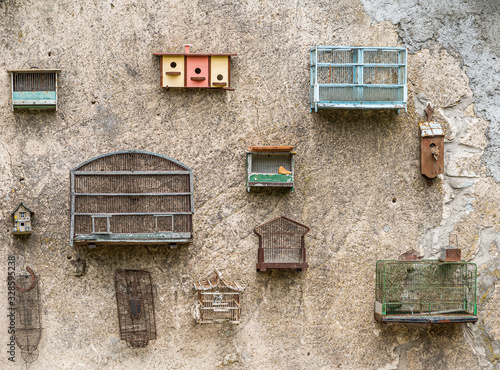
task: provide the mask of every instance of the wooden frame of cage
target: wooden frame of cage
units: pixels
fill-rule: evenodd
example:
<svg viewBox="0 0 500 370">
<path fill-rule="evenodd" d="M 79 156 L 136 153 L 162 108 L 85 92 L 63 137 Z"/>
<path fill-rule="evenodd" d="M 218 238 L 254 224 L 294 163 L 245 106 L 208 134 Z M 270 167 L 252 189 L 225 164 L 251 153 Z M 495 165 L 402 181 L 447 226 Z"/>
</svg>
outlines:
<svg viewBox="0 0 500 370">
<path fill-rule="evenodd" d="M 403 47 L 360 47 L 338 46 L 313 46 L 310 50 L 310 112 L 316 112 L 320 109 L 333 108 L 342 109 L 407 109 L 407 50 Z"/>
<path fill-rule="evenodd" d="M 265 187 L 285 188 L 294 191 L 294 157 L 293 146 L 250 146 L 246 152 L 247 175 L 246 182 L 246 188 L 249 193 L 252 188 Z M 280 168 L 286 170 L 280 172 Z"/>
<path fill-rule="evenodd" d="M 29 274 L 16 274 L 14 282 L 15 292 L 15 339 L 16 343 L 21 350 L 21 356 L 25 362 L 30 364 L 35 361 L 39 357 L 38 349 L 38 345 L 40 341 L 42 329 L 41 322 L 40 293 L 38 284 L 39 278 L 28 265 L 26 268 Z"/>
<path fill-rule="evenodd" d="M 307 226 L 283 216 L 281 216 L 256 227 L 253 231 L 259 238 L 258 261 L 256 267 L 257 271 L 265 271 L 268 269 L 295 269 L 299 271 L 305 271 L 309 266 L 306 259 L 305 236 L 310 230 Z"/>
<path fill-rule="evenodd" d="M 141 348 L 146 347 L 149 341 L 156 339 L 156 333 L 155 312 L 151 276 L 149 271 L 121 269 L 115 271 L 115 287 L 119 325 L 121 339 L 126 341 L 129 346 L 136 348 Z"/>
<path fill-rule="evenodd" d="M 240 301 L 240 296 L 244 289 L 237 281 L 230 281 L 224 278 L 219 270 L 215 269 L 206 279 L 200 280 L 193 285 L 197 291 L 197 301 L 192 308 L 191 312 L 195 320 L 201 324 L 228 322 L 237 325 L 240 321 L 241 308 Z"/>
<path fill-rule="evenodd" d="M 236 53 L 190 53 L 191 44 L 184 44 L 185 53 L 175 53 L 157 52 L 152 55 L 160 57 L 161 75 L 161 87 L 166 88 L 202 88 L 226 90 L 235 90 L 230 87 L 231 77 L 231 56 L 236 56 Z"/>
<path fill-rule="evenodd" d="M 57 110 L 58 96 L 58 81 L 57 76 L 61 69 L 17 69 L 8 71 L 11 75 L 11 79 L 12 93 L 11 97 L 12 101 L 12 110 L 19 109 L 53 109 Z"/>
<path fill-rule="evenodd" d="M 71 170 L 71 215 L 70 244 L 87 244 L 91 246 L 110 244 L 168 244 L 173 247 L 180 243 L 192 242 L 192 216 L 194 212 L 193 187 L 193 174 L 191 169 L 180 162 L 166 156 L 150 152 L 133 150 L 109 153 L 90 159 Z"/>
<path fill-rule="evenodd" d="M 442 262 L 438 260 L 411 260 L 405 261 L 383 260 L 376 263 L 376 282 L 374 316 L 377 321 L 384 323 L 454 323 L 477 322 L 477 265 L 463 261 L 457 262 Z"/>
</svg>

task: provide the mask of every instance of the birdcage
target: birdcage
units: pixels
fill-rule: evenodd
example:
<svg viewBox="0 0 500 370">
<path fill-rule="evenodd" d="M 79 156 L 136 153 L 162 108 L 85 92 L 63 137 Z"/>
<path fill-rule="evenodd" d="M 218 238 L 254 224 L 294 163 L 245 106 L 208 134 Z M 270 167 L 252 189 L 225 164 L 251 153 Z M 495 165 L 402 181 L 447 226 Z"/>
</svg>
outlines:
<svg viewBox="0 0 500 370">
<path fill-rule="evenodd" d="M 143 244 L 169 244 L 174 247 L 179 243 L 192 242 L 192 215 L 194 211 L 192 170 L 180 162 L 162 155 L 141 151 L 123 151 L 102 155 L 83 163 L 71 171 L 71 232 L 70 243 L 87 244 L 92 247 L 98 244 L 122 244 L 126 243 Z"/>
<path fill-rule="evenodd" d="M 239 324 L 241 310 L 240 301 L 240 296 L 244 289 L 240 284 L 234 281 L 230 281 L 224 278 L 219 270 L 215 269 L 207 278 L 194 283 L 194 286 L 198 293 L 198 300 L 192 308 L 191 312 L 196 321 L 201 324 L 206 323 L 229 322 L 235 324 Z"/>
<path fill-rule="evenodd" d="M 399 109 L 406 109 L 407 97 L 407 74 L 406 70 L 407 58 L 407 52 L 405 48 L 399 47 L 353 47 L 331 46 L 313 46 L 310 51 L 310 104 L 311 112 L 326 108 L 341 108 L 358 109 L 363 108 L 378 109 L 382 108 Z"/>
<path fill-rule="evenodd" d="M 278 217 L 255 228 L 254 231 L 259 237 L 259 242 L 257 271 L 266 271 L 266 269 L 290 269 L 305 270 L 309 267 L 306 261 L 305 236 L 310 230 L 307 226 L 292 220 L 286 217 Z"/>
<path fill-rule="evenodd" d="M 12 83 L 12 109 L 27 108 L 35 108 L 40 109 L 42 108 L 57 109 L 57 75 L 61 69 L 20 69 L 18 70 L 10 70 Z"/>
<path fill-rule="evenodd" d="M 294 157 L 293 146 L 251 146 L 246 153 L 247 163 L 247 191 L 250 192 L 252 188 L 261 187 L 270 187 L 289 188 L 293 193 L 294 187 Z"/>
<path fill-rule="evenodd" d="M 25 267 L 29 274 L 16 274 L 14 283 L 15 291 L 15 339 L 16 343 L 21 350 L 21 357 L 27 363 L 32 363 L 39 357 L 38 349 L 38 345 L 40 341 L 42 328 L 41 323 L 40 296 L 38 282 L 39 278 L 30 267 Z"/>
<path fill-rule="evenodd" d="M 458 322 L 477 322 L 477 304 L 476 300 L 477 278 L 477 268 L 474 263 L 460 262 L 441 262 L 437 260 L 405 261 L 384 260 L 376 263 L 376 286 L 375 319 L 384 323 L 396 322 L 403 323 L 435 323 Z"/>
<path fill-rule="evenodd" d="M 155 313 L 151 277 L 149 272 L 138 270 L 126 270 L 118 269 L 115 274 L 115 285 L 117 304 L 120 332 L 120 338 L 125 341 L 132 347 L 137 348 L 146 347 L 149 341 L 156 339 Z"/>
</svg>

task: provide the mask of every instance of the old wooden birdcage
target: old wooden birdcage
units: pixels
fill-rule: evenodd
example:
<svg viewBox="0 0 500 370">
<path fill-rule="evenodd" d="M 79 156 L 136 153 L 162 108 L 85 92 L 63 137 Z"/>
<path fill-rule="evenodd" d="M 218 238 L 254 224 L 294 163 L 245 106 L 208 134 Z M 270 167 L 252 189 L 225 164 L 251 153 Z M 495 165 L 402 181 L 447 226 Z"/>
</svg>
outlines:
<svg viewBox="0 0 500 370">
<path fill-rule="evenodd" d="M 477 302 L 476 298 L 477 280 L 477 268 L 475 264 L 462 261 L 458 262 L 441 262 L 437 260 L 407 260 L 403 261 L 387 260 L 381 260 L 376 263 L 376 284 L 375 319 L 384 323 L 450 323 L 477 322 Z"/>
<path fill-rule="evenodd" d="M 207 323 L 228 322 L 238 324 L 240 319 L 241 308 L 240 303 L 240 296 L 244 289 L 238 282 L 226 280 L 217 268 L 207 278 L 194 283 L 194 286 L 197 291 L 198 300 L 192 308 L 192 315 L 199 324 Z"/>
<path fill-rule="evenodd" d="M 125 341 L 132 347 L 137 348 L 146 347 L 149 341 L 156 339 L 156 333 L 155 314 L 152 285 L 150 273 L 146 271 L 136 270 L 128 270 L 118 269 L 115 274 L 115 286 L 120 332 L 120 338 Z"/>
<path fill-rule="evenodd" d="M 15 278 L 15 337 L 16 343 L 21 350 L 21 356 L 26 363 L 33 363 L 38 357 L 38 345 L 40 341 L 42 328 L 41 323 L 40 295 L 38 282 L 39 278 L 30 267 L 25 267 L 29 274 L 17 274 Z"/>
<path fill-rule="evenodd" d="M 53 109 L 57 109 L 57 75 L 61 69 L 20 69 L 18 70 L 10 70 L 12 83 L 12 110 L 17 109 L 35 108 L 38 109 L 44 108 Z"/>
<path fill-rule="evenodd" d="M 278 217 L 255 228 L 253 232 L 259 236 L 259 242 L 257 271 L 266 271 L 266 269 L 296 269 L 302 271 L 308 269 L 308 264 L 306 260 L 305 236 L 310 230 L 307 226 L 292 220 L 286 217 Z"/>
<path fill-rule="evenodd" d="M 92 247 L 98 244 L 169 244 L 173 247 L 178 243 L 192 242 L 192 216 L 194 212 L 192 169 L 169 157 L 144 151 L 121 151 L 100 156 L 85 162 L 71 171 L 71 230 L 70 243 L 87 244 Z"/>
<path fill-rule="evenodd" d="M 246 152 L 247 166 L 247 190 L 249 193 L 252 188 L 261 187 L 270 187 L 289 188 L 293 193 L 294 187 L 294 157 L 293 146 L 250 146 Z"/>
<path fill-rule="evenodd" d="M 354 47 L 332 46 L 313 46 L 310 51 L 310 106 L 311 112 L 327 108 L 339 108 L 360 109 L 364 108 L 377 109 L 383 108 L 398 109 L 406 109 L 407 101 L 407 50 L 402 47 Z"/>
<path fill-rule="evenodd" d="M 230 87 L 230 82 L 231 64 L 230 57 L 238 55 L 234 53 L 190 53 L 190 44 L 185 44 L 185 53 L 153 53 L 161 58 L 161 87 L 170 88 L 213 88 L 227 90 L 235 90 Z"/>
</svg>

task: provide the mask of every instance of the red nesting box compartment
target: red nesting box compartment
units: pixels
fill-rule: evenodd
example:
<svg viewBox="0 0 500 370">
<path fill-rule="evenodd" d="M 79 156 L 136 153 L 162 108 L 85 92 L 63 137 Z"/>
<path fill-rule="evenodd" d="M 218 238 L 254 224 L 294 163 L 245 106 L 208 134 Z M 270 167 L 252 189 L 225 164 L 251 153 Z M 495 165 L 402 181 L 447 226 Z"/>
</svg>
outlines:
<svg viewBox="0 0 500 370">
<path fill-rule="evenodd" d="M 187 87 L 209 87 L 209 56 L 187 56 L 186 59 L 186 73 L 187 79 L 186 83 Z"/>
</svg>

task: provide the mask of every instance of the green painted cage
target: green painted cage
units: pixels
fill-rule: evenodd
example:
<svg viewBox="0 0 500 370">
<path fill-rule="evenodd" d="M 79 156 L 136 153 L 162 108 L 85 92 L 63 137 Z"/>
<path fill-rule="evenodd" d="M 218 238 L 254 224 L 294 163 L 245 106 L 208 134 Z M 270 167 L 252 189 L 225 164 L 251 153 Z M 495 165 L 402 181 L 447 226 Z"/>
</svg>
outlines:
<svg viewBox="0 0 500 370">
<path fill-rule="evenodd" d="M 28 69 L 10 70 L 7 72 L 11 73 L 12 91 L 12 110 L 19 109 L 57 109 L 57 89 L 58 91 L 57 79 L 60 69 L 34 69 Z"/>
<path fill-rule="evenodd" d="M 441 262 L 437 260 L 403 261 L 387 260 L 377 261 L 376 269 L 375 319 L 384 323 L 394 322 L 405 323 L 435 323 L 458 322 L 477 322 L 477 266 L 473 263 L 463 262 Z"/>
</svg>

